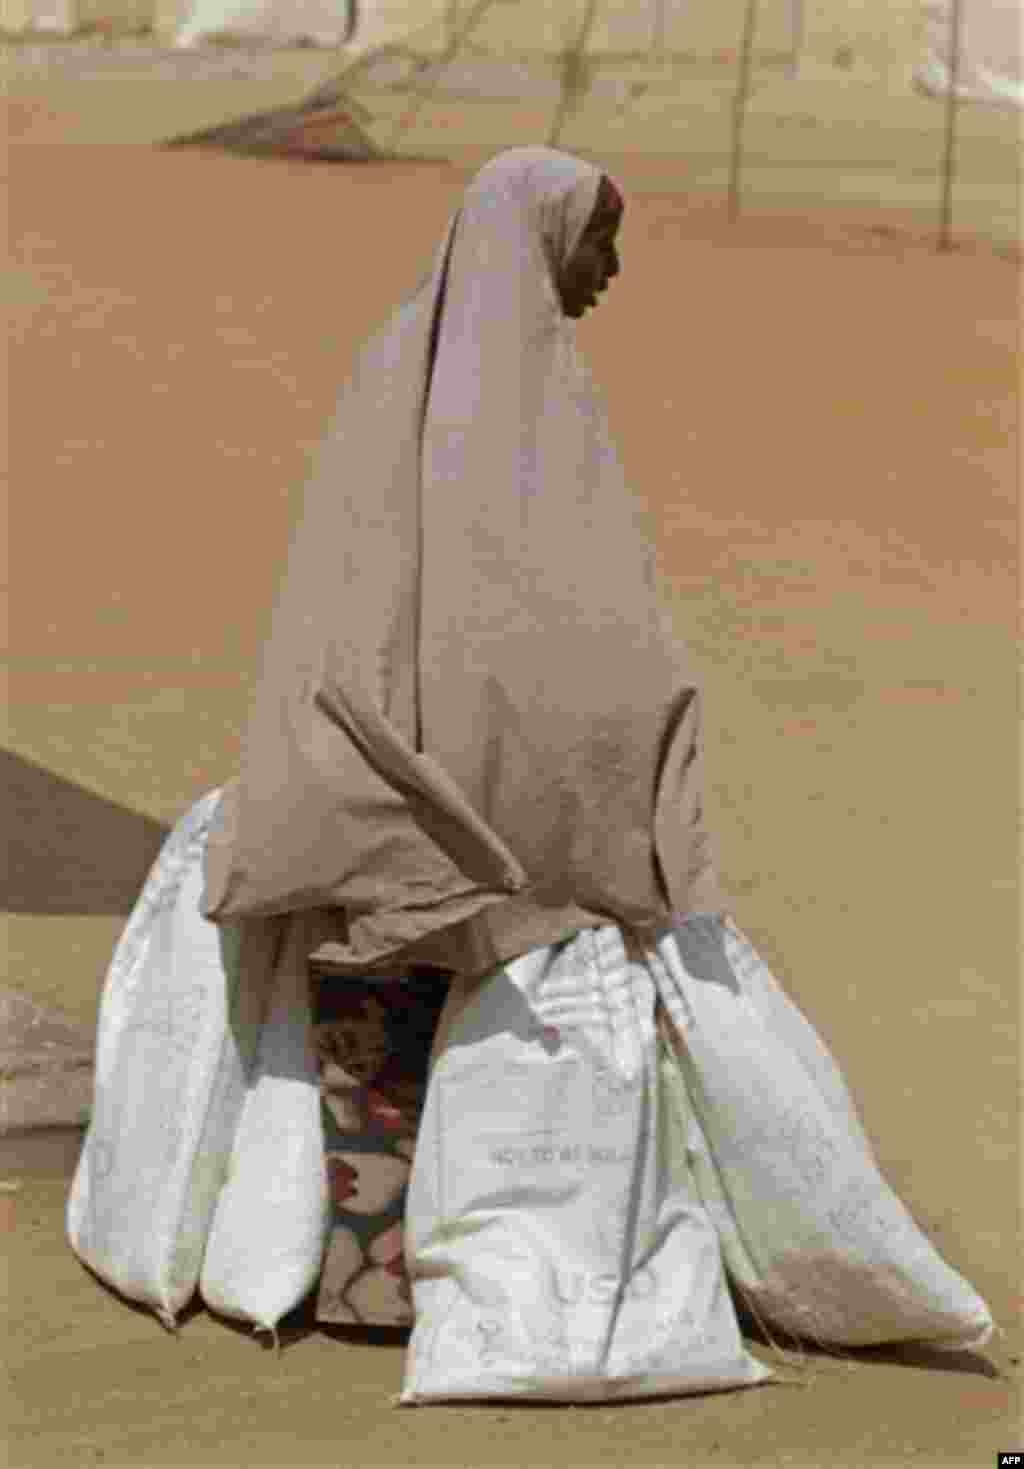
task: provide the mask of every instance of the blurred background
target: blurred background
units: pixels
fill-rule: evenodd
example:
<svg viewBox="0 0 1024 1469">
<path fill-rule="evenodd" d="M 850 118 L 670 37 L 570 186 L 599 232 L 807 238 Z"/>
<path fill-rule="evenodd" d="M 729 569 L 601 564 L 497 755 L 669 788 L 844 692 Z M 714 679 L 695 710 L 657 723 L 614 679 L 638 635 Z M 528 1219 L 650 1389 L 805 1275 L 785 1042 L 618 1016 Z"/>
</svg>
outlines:
<svg viewBox="0 0 1024 1469">
<path fill-rule="evenodd" d="M 1007 246 L 1018 240 L 1020 118 L 1024 94 L 1024 0 L 260 0 L 0 0 L 9 87 L 45 85 L 77 108 L 80 141 L 156 141 L 280 109 L 272 125 L 233 136 L 281 152 L 353 156 L 396 152 L 473 164 L 505 145 L 540 140 L 607 161 L 643 157 L 649 184 L 678 189 L 683 159 L 688 190 L 772 208 L 890 207 L 940 229 L 955 204 L 957 228 Z M 28 108 L 13 118 L 14 137 L 45 138 L 47 119 Z"/>
</svg>

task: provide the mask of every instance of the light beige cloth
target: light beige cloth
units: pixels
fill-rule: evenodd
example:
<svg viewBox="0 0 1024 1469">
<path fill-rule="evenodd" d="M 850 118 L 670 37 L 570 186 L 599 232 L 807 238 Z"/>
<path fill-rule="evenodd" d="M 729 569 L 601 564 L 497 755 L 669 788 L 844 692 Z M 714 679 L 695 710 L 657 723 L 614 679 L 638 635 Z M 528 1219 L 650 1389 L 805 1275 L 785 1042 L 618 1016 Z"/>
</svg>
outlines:
<svg viewBox="0 0 1024 1469">
<path fill-rule="evenodd" d="M 674 916 L 721 909 L 701 813 L 698 694 L 683 650 L 669 635 L 657 600 L 651 554 L 600 407 L 555 292 L 555 273 L 576 247 L 593 209 L 601 174 L 587 163 L 546 148 L 500 153 L 473 180 L 425 284 L 363 350 L 341 402 L 291 550 L 236 780 L 229 786 L 207 851 L 205 912 L 216 919 L 327 908 L 334 916 L 337 938 L 317 951 L 317 960 L 345 974 L 416 960 L 475 975 L 592 925 L 611 922 L 639 932 L 662 931 Z"/>
</svg>

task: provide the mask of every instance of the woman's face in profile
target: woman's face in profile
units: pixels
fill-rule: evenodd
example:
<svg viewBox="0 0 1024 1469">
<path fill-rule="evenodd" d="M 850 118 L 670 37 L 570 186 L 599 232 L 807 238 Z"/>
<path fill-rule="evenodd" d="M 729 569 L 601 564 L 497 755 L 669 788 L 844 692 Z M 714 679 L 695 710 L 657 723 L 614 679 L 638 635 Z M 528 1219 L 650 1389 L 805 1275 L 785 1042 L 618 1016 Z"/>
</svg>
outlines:
<svg viewBox="0 0 1024 1469">
<path fill-rule="evenodd" d="M 580 318 L 588 308 L 594 306 L 612 278 L 619 273 L 620 265 L 616 247 L 616 239 L 624 211 L 624 203 L 615 185 L 604 176 L 601 182 L 595 206 L 579 244 L 563 270 L 558 283 L 558 292 L 565 315 L 574 319 Z"/>
</svg>

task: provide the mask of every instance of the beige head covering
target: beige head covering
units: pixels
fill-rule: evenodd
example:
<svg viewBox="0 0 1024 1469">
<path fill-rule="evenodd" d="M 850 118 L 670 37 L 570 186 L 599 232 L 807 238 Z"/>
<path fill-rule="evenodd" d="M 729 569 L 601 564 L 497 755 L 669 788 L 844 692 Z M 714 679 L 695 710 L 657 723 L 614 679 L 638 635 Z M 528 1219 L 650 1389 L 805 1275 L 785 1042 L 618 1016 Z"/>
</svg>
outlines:
<svg viewBox="0 0 1024 1469">
<path fill-rule="evenodd" d="M 720 907 L 701 821 L 697 694 L 681 650 L 665 635 L 638 515 L 555 289 L 553 274 L 575 249 L 595 204 L 601 175 L 588 164 L 547 148 L 525 148 L 499 154 L 473 180 L 426 283 L 362 351 L 313 480 L 278 602 L 237 781 L 229 787 L 207 855 L 207 913 L 214 918 L 332 909 L 336 939 L 318 954 L 342 973 L 417 959 L 480 974 L 521 952 L 601 922 L 654 932 L 677 914 Z"/>
</svg>

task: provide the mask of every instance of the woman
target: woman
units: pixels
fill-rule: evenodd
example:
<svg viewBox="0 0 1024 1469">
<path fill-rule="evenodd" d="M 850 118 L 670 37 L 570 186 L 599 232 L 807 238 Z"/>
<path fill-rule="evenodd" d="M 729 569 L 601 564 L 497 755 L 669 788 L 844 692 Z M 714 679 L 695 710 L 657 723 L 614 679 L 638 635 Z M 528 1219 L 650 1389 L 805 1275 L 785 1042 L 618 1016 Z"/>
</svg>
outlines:
<svg viewBox="0 0 1024 1469">
<path fill-rule="evenodd" d="M 635 929 L 665 926 L 673 914 L 719 906 L 700 814 L 697 692 L 681 649 L 665 638 L 654 598 L 650 556 L 602 419 L 571 342 L 569 323 L 591 308 L 619 271 L 615 242 L 624 209 L 621 195 L 598 170 L 549 149 L 505 152 L 477 175 L 423 288 L 363 350 L 312 484 L 280 596 L 238 780 L 226 791 L 207 851 L 207 915 L 219 921 L 315 908 L 331 914 L 337 936 L 310 957 L 322 997 L 336 975 L 335 1006 L 372 1050 L 374 1024 L 396 1037 L 387 986 L 365 987 L 368 970 L 428 965 L 450 973 L 484 975 L 512 957 L 613 918 Z M 388 1147 L 368 1116 L 365 1076 L 362 1109 L 345 1137 L 335 1109 L 326 1119 L 336 1223 L 319 1300 L 323 1319 L 394 1324 L 412 1319 L 404 1278 L 389 1292 L 372 1247 L 399 1215 L 403 1199 L 385 1187 L 397 1147 L 409 1146 L 414 1129 Z M 348 1196 L 361 1181 L 360 1197 L 385 1204 L 370 1228 Z"/>
<path fill-rule="evenodd" d="M 309 959 L 340 988 L 375 971 L 432 965 L 453 976 L 435 1073 L 477 994 L 484 1015 L 493 996 L 508 994 L 543 1038 L 544 983 L 575 985 L 591 954 L 611 996 L 630 995 L 641 1037 L 652 1038 L 655 1005 L 685 1054 L 686 988 L 708 1028 L 680 1060 L 714 1130 L 716 1094 L 727 1122 L 715 1165 L 738 1199 L 755 1173 L 778 1218 L 788 1209 L 790 1153 L 808 1178 L 849 1175 L 830 1212 L 799 1205 L 786 1230 L 805 1230 L 809 1254 L 794 1263 L 786 1239 L 766 1240 L 761 1267 L 733 1248 L 730 1266 L 781 1324 L 812 1332 L 820 1322 L 847 1341 L 913 1336 L 924 1327 L 949 1342 L 983 1339 L 990 1325 L 984 1304 L 937 1259 L 879 1176 L 834 1063 L 725 917 L 702 818 L 699 694 L 685 653 L 661 617 L 647 545 L 599 404 L 575 349 L 571 323 L 593 307 L 620 269 L 615 243 L 624 208 L 618 189 L 592 165 L 546 148 L 523 148 L 496 156 L 473 179 L 427 281 L 361 353 L 312 486 L 286 572 L 236 782 L 228 790 L 207 848 L 205 913 L 217 921 L 315 910 L 332 931 Z M 724 1154 L 750 1121 L 751 1101 L 726 1095 L 735 1067 L 716 1030 L 733 1037 L 758 1003 L 775 1017 L 749 1042 L 786 1074 L 790 1096 L 778 1115 L 778 1165 L 764 1169 L 772 1145 L 760 1118 L 737 1176 Z M 407 1246 L 418 1303 L 431 1301 L 430 1274 L 473 1274 L 465 1256 L 433 1252 L 422 1232 Z M 413 1191 L 428 1216 L 434 1155 L 417 1157 Z M 515 1345 L 501 1380 L 510 1391 L 531 1390 Z M 903 1295 L 861 1289 L 864 1273 L 904 1280 Z M 802 1278 L 822 1265 L 828 1256 L 829 1286 L 805 1294 Z M 600 1394 L 607 1350 L 582 1371 Z M 736 996 L 728 1023 L 705 995 Z M 429 1126 L 444 1129 L 443 1107 L 428 1095 Z M 452 1294 L 437 1297 L 437 1325 L 454 1310 Z M 744 1377 L 737 1356 L 712 1384 Z M 465 1330 L 502 1332 L 500 1313 Z M 734 971 L 758 973 L 759 1000 Z M 886 1255 L 885 1235 L 899 1235 L 902 1254 Z M 413 1345 L 439 1335 L 419 1322 Z M 929 1259 L 926 1282 L 908 1261 Z M 497 1262 L 499 1282 L 520 1267 Z M 481 1227 L 470 1203 L 466 1231 Z M 475 1358 L 466 1381 L 482 1382 Z"/>
<path fill-rule="evenodd" d="M 318 967 L 344 976 L 417 962 L 482 976 L 508 959 L 608 920 L 654 935 L 678 916 L 721 909 L 700 806 L 699 696 L 684 650 L 667 635 L 655 594 L 651 556 L 594 392 L 574 349 L 568 316 L 580 316 L 618 269 L 613 242 L 622 204 L 597 169 L 549 149 L 504 152 L 476 175 L 425 287 L 362 352 L 310 489 L 281 590 L 236 781 L 227 788 L 207 849 L 205 913 L 216 921 L 317 909 L 327 912 L 336 932 L 314 955 Z"/>
<path fill-rule="evenodd" d="M 619 273 L 616 239 L 624 208 L 618 189 L 593 166 L 543 147 L 501 153 L 473 179 L 425 283 L 360 354 L 309 493 L 280 594 L 236 780 L 224 791 L 206 844 L 204 914 L 219 923 L 316 914 L 317 943 L 307 956 L 317 989 L 335 1225 L 320 1292 L 322 1319 L 399 1324 L 412 1316 L 402 1262 L 403 1191 L 422 1100 L 425 1056 L 447 976 L 454 976 L 429 1087 L 473 1000 L 502 994 L 524 1035 L 556 1053 L 566 1038 L 534 1002 L 549 978 L 591 1003 L 577 981 L 592 958 L 649 1059 L 657 1009 L 713 1127 L 716 1075 L 735 1085 L 737 1071 L 720 1045 L 761 1012 L 749 1074 L 770 1052 L 802 1108 L 819 1107 L 813 1153 L 796 1160 L 810 1179 L 847 1146 L 855 1179 L 821 1229 L 810 1221 L 820 1293 L 848 1341 L 912 1336 L 930 1311 L 946 1343 L 982 1340 L 991 1325 L 983 1304 L 938 1260 L 924 1292 L 905 1261 L 933 1260 L 909 1223 L 890 1276 L 902 1282 L 865 1326 L 872 1240 L 849 1292 L 833 1243 L 883 1219 L 877 1174 L 834 1064 L 804 1021 L 757 970 L 756 958 L 726 921 L 702 818 L 699 695 L 684 651 L 670 634 L 657 602 L 651 557 L 601 410 L 573 344 L 572 327 Z M 786 1255 L 774 1278 L 749 1259 L 723 1205 L 715 1220 L 732 1274 L 778 1308 L 774 1319 L 814 1325 L 814 1309 L 786 1313 L 805 1264 Z M 728 1340 L 727 1366 L 701 1374 L 675 1359 L 667 1380 L 687 1391 L 759 1380 L 738 1358 L 738 1336 L 717 1292 L 716 1341 Z M 754 1133 L 762 1188 L 792 1202 L 786 1156 L 765 1171 L 773 1140 L 762 1116 Z M 681 1210 L 702 1236 L 709 1279 L 720 1266 L 708 1207 Z M 709 1192 L 737 1176 L 728 1134 L 705 1172 Z M 756 1108 L 740 1087 L 722 1103 L 739 1136 Z M 600 1078 L 605 1118 L 625 1116 L 617 1079 L 607 1067 Z M 680 999 L 695 977 L 704 985 L 703 1037 Z M 783 1144 L 806 1152 L 806 1118 L 789 1110 Z M 610 1337 L 586 1375 L 585 1395 L 600 1394 Z M 500 1380 L 510 1392 L 533 1390 L 513 1355 Z M 693 1117 L 675 1158 L 707 1148 Z M 417 1157 L 419 1199 L 430 1198 L 432 1157 Z M 481 1330 L 493 1355 L 504 1321 L 493 1311 Z M 770 1112 L 774 1078 L 762 1065 L 763 1108 Z M 417 1246 L 414 1268 L 443 1273 Z M 886 1198 L 887 1218 L 905 1230 L 899 1204 Z M 580 1395 L 562 1380 L 547 1395 Z"/>
<path fill-rule="evenodd" d="M 371 968 L 400 972 L 412 963 L 481 976 L 509 958 L 608 919 L 662 928 L 672 913 L 716 907 L 714 879 L 700 819 L 696 689 L 681 650 L 665 639 L 654 599 L 650 556 L 599 411 L 572 347 L 569 323 L 593 306 L 619 270 L 615 242 L 624 207 L 618 189 L 597 170 L 548 149 L 521 149 L 502 154 L 477 175 L 425 285 L 362 352 L 312 485 L 281 592 L 238 781 L 227 789 L 207 852 L 207 915 L 217 920 L 318 908 L 332 915 L 337 937 L 310 956 L 316 973 L 362 982 Z M 320 1310 L 338 1320 L 409 1320 L 399 1299 L 372 1316 L 340 1284 L 361 1264 L 351 1237 L 366 1226 L 343 1210 L 355 1160 L 330 1119 L 338 1220 Z M 333 1002 L 366 1011 L 370 997 L 355 992 Z"/>
</svg>

